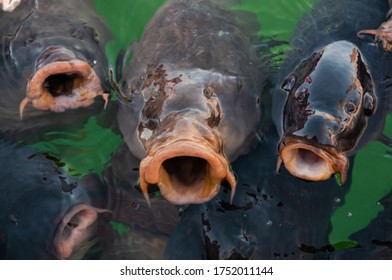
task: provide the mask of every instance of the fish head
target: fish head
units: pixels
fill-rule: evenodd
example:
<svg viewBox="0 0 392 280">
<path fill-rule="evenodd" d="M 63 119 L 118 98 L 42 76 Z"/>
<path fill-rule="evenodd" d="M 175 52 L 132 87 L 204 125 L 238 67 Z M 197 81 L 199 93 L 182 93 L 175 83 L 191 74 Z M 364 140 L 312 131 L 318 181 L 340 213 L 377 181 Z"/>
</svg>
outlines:
<svg viewBox="0 0 392 280">
<path fill-rule="evenodd" d="M 201 69 L 179 70 L 172 70 L 169 65 L 161 65 L 151 70 L 141 85 L 138 95 L 143 101 L 138 128 L 138 141 L 144 152 L 140 166 L 140 186 L 148 199 L 147 191 L 148 185 L 157 184 L 162 194 L 166 199 L 175 204 L 202 203 L 209 200 L 216 195 L 223 180 L 228 180 L 234 195 L 235 183 L 235 178 L 230 169 L 230 160 L 236 157 L 251 136 L 255 134 L 256 128 L 260 121 L 260 110 L 246 109 L 247 101 L 241 85 L 238 85 L 238 78 L 234 76 L 227 76 Z M 133 138 L 128 138 L 125 132 L 125 140 L 132 151 L 134 145 Z M 260 104 L 258 97 L 254 96 L 252 100 L 255 108 Z M 123 132 L 130 131 L 123 125 Z M 140 148 L 136 153 L 141 154 Z M 254 117 L 249 116 L 250 111 Z"/>
<path fill-rule="evenodd" d="M 287 98 L 283 113 L 283 135 L 279 147 L 280 158 L 290 173 L 302 179 L 314 181 L 325 180 L 335 173 L 340 173 L 343 182 L 345 180 L 348 163 L 347 154 L 354 150 L 366 127 L 368 118 L 374 113 L 377 105 L 373 82 L 364 60 L 359 50 L 354 44 L 344 41 L 340 41 L 328 45 L 320 51 L 314 52 L 311 57 L 302 62 L 296 69 L 293 74 L 289 75 L 282 84 L 282 88 L 288 92 Z"/>
</svg>

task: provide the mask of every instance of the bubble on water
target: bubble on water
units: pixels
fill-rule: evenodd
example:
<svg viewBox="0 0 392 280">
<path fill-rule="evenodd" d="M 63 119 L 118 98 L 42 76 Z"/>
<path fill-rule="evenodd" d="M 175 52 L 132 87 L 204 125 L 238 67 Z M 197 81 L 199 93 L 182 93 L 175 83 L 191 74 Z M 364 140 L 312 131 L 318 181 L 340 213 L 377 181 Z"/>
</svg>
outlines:
<svg viewBox="0 0 392 280">
<path fill-rule="evenodd" d="M 353 214 L 351 212 L 347 212 L 347 217 L 350 218 L 351 218 Z"/>
<path fill-rule="evenodd" d="M 269 219 L 266 223 L 266 225 L 270 227 L 271 225 L 272 227 L 273 222 L 270 220 Z"/>
<path fill-rule="evenodd" d="M 337 197 L 337 198 L 334 199 L 335 204 L 336 203 L 340 203 L 341 201 L 341 199 Z"/>
</svg>

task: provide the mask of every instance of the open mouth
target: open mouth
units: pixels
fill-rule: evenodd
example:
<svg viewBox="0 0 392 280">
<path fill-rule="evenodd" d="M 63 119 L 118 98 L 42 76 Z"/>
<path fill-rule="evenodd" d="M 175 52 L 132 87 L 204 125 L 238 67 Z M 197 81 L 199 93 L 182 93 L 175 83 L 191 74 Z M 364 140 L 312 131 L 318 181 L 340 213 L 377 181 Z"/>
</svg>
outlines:
<svg viewBox="0 0 392 280">
<path fill-rule="evenodd" d="M 292 175 L 301 179 L 313 181 L 320 181 L 329 179 L 334 173 L 340 173 L 342 182 L 344 183 L 348 166 L 348 161 L 346 156 L 335 149 L 331 147 L 321 147 L 320 145 L 316 146 L 306 142 L 306 140 L 294 138 L 286 138 L 279 148 L 280 159 L 278 160 L 278 170 L 282 161 L 285 167 Z"/>
<path fill-rule="evenodd" d="M 53 244 L 54 248 L 54 254 L 60 259 L 68 258 L 82 243 L 89 239 L 95 234 L 96 230 L 97 220 L 99 211 L 105 211 L 103 210 L 98 210 L 92 207 L 87 205 L 82 204 L 74 207 L 65 215 L 58 227 L 56 231 Z"/>
<path fill-rule="evenodd" d="M 234 175 L 230 170 L 227 160 L 224 156 L 217 153 L 207 146 L 186 140 L 181 140 L 172 143 L 161 148 L 157 148 L 154 152 L 150 152 L 148 156 L 143 159 L 140 165 L 140 186 L 149 204 L 148 187 L 149 184 L 158 184 L 162 195 L 169 201 L 174 204 L 203 203 L 213 198 L 219 191 L 221 181 L 225 179 L 228 181 L 231 187 L 231 196 L 233 197 L 235 190 L 236 181 Z"/>
<path fill-rule="evenodd" d="M 23 118 L 23 112 L 26 106 L 30 103 L 35 108 L 39 110 L 49 110 L 55 112 L 62 112 L 66 110 L 89 106 L 93 103 L 96 96 L 101 96 L 105 101 L 105 108 L 107 104 L 109 94 L 103 93 L 99 78 L 89 64 L 81 60 L 75 59 L 63 61 L 59 60 L 49 63 L 39 68 L 35 73 L 28 85 L 26 98 L 21 102 L 19 107 L 20 117 Z"/>
</svg>

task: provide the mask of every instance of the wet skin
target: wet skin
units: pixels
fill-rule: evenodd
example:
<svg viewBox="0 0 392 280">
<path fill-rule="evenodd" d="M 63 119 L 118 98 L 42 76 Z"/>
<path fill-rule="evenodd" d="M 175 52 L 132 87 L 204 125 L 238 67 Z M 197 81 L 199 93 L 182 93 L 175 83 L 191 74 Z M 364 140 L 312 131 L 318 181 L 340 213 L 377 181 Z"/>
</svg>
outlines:
<svg viewBox="0 0 392 280">
<path fill-rule="evenodd" d="M 328 45 L 321 50 L 315 51 L 311 57 L 301 63 L 295 71 L 284 80 L 281 87 L 287 92 L 287 98 L 283 113 L 283 135 L 279 148 L 280 156 L 287 169 L 295 176 L 303 179 L 315 181 L 328 179 L 333 173 L 340 173 L 344 182 L 348 165 L 346 153 L 354 149 L 367 125 L 367 120 L 377 108 L 377 99 L 375 95 L 373 82 L 364 60 L 358 48 L 349 42 L 339 41 Z"/>
<path fill-rule="evenodd" d="M 347 158 L 353 155 L 371 140 L 379 139 L 390 146 L 390 140 L 383 136 L 382 132 L 387 114 L 391 107 L 391 91 L 388 85 L 391 71 L 391 57 L 376 45 L 360 39 L 356 33 L 365 26 L 378 26 L 383 19 L 388 3 L 380 1 L 365 2 L 348 0 L 342 2 L 339 6 L 331 5 L 332 1 L 326 0 L 315 5 L 311 15 L 305 16 L 299 24 L 291 43 L 294 50 L 288 54 L 282 69 L 278 89 L 274 94 L 273 117 L 281 138 L 278 145 L 279 154 L 278 169 L 282 163 L 295 176 L 302 179 L 315 181 L 328 179 L 333 174 L 340 173 L 343 183 L 345 179 L 348 163 Z M 328 16 L 318 19 L 320 12 Z M 356 16 L 366 12 L 367 18 Z"/>
<path fill-rule="evenodd" d="M 102 178 L 96 174 L 89 174 L 79 179 L 69 176 L 56 166 L 54 159 L 51 155 L 40 153 L 34 148 L 12 144 L 8 141 L 0 140 L 0 152 L 2 156 L 0 174 L 2 181 L 0 188 L 1 192 L 0 201 L 0 259 L 44 259 L 83 258 L 84 253 L 93 245 L 98 244 L 106 251 L 112 251 L 113 242 L 117 242 L 118 236 L 110 233 L 108 221 L 116 221 L 130 226 L 137 236 L 139 231 L 157 236 L 163 240 L 173 231 L 178 219 L 178 209 L 161 197 L 152 198 L 152 207 L 148 206 L 142 194 L 136 190 L 132 184 L 136 184 L 137 176 L 131 176 L 131 180 L 119 179 L 127 177 L 123 173 L 132 174 L 133 162 L 137 161 L 126 151 L 113 158 L 111 166 L 104 170 Z"/>
<path fill-rule="evenodd" d="M 133 154 L 142 159 L 140 167 L 140 185 L 148 200 L 148 185 L 158 184 L 161 192 L 169 201 L 176 204 L 199 203 L 210 200 L 217 193 L 222 180 L 227 180 L 230 184 L 234 195 L 235 179 L 229 167 L 230 162 L 250 149 L 257 138 L 261 121 L 261 94 L 266 76 L 261 70 L 262 65 L 251 53 L 250 33 L 258 29 L 258 25 L 252 14 L 231 12 L 225 7 L 216 6 L 214 1 L 195 1 L 190 4 L 185 1 L 169 1 L 156 14 L 147 26 L 139 44 L 134 49 L 133 57 L 120 82 L 123 102 L 120 107 L 118 121 L 126 143 Z M 247 27 L 236 22 L 236 18 L 249 18 Z"/>
<path fill-rule="evenodd" d="M 78 113 L 57 115 L 49 112 L 63 112 L 70 109 L 89 107 L 93 104 L 96 96 L 102 96 L 107 99 L 106 93 L 110 88 L 107 79 L 107 60 L 105 54 L 105 44 L 110 38 L 110 33 L 106 25 L 98 16 L 91 1 L 65 1 L 61 2 L 49 0 L 25 0 L 15 10 L 9 13 L 2 13 L 0 20 L 1 51 L 0 72 L 1 93 L 0 106 L 2 114 L 1 128 L 13 130 L 21 128 L 25 129 L 35 125 L 39 122 L 43 123 L 42 119 L 49 119 L 53 122 L 72 121 L 71 115 L 80 115 L 81 109 Z M 102 110 L 104 105 L 101 101 L 95 106 Z M 91 113 L 94 109 L 90 108 L 84 110 Z"/>
<path fill-rule="evenodd" d="M 165 257 L 169 259 L 287 259 L 340 258 L 349 257 L 367 258 L 390 257 L 390 239 L 390 196 L 387 203 L 382 202 L 388 209 L 372 222 L 368 228 L 352 236 L 353 240 L 358 241 L 362 247 L 350 254 L 350 248 L 341 254 L 329 244 L 328 236 L 331 231 L 331 217 L 336 209 L 341 206 L 348 191 L 350 191 L 353 154 L 371 140 L 377 139 L 385 125 L 385 117 L 390 107 L 391 57 L 372 43 L 366 42 L 357 37 L 357 32 L 365 28 L 375 28 L 384 20 L 388 2 L 373 0 L 347 0 L 343 1 L 321 0 L 314 7 L 311 13 L 304 16 L 299 24 L 292 42 L 293 51 L 287 53 L 287 58 L 282 66 L 282 72 L 277 82 L 277 90 L 273 96 L 273 116 L 275 128 L 268 127 L 268 119 L 263 131 L 267 137 L 252 153 L 240 158 L 233 163 L 233 169 L 236 170 L 238 190 L 232 204 L 227 203 L 229 195 L 227 185 L 223 192 L 207 203 L 187 207 L 183 213 L 176 231 L 172 234 L 165 252 Z M 311 57 L 314 52 L 322 50 L 326 45 L 343 40 L 349 41 L 359 48 L 371 74 L 378 103 L 377 109 L 368 120 L 368 124 L 355 148 L 348 153 L 350 162 L 346 176 L 345 187 L 339 187 L 334 178 L 318 182 L 312 182 L 296 179 L 283 167 L 279 176 L 275 176 L 276 163 L 277 146 L 283 134 L 283 112 L 288 94 L 281 86 L 284 79 L 295 71 L 301 62 Z M 335 87 L 332 78 L 328 86 Z M 370 242 L 371 237 L 377 242 Z"/>
<path fill-rule="evenodd" d="M 87 242 L 93 244 L 97 235 L 98 217 L 109 211 L 99 208 L 98 200 L 105 194 L 101 188 L 102 183 L 97 175 L 86 176 L 80 180 L 68 176 L 58 169 L 47 155 L 40 154 L 33 148 L 23 147 L 1 140 L 0 149 L 2 156 L 0 169 L 2 181 L 1 185 L 0 208 L 0 256 L 4 259 L 43 259 L 68 258 L 79 251 L 79 246 Z"/>
</svg>

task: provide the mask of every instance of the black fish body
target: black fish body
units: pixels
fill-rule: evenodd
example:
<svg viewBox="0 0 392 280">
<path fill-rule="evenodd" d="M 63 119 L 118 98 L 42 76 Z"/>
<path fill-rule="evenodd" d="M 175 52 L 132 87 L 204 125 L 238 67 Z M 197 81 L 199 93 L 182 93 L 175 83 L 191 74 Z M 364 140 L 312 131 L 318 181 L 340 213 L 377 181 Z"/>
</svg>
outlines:
<svg viewBox="0 0 392 280">
<path fill-rule="evenodd" d="M 304 17 L 297 27 L 297 32 L 291 43 L 294 50 L 288 56 L 282 70 L 280 88 L 274 97 L 274 118 L 281 136 L 279 147 L 280 159 L 291 174 L 303 179 L 316 181 L 328 179 L 332 174 L 339 173 L 344 183 L 348 166 L 348 157 L 369 141 L 376 139 L 383 129 L 387 112 L 390 108 L 391 92 L 388 86 L 392 71 L 392 57 L 375 44 L 358 37 L 357 32 L 367 26 L 378 26 L 384 18 L 389 6 L 387 1 L 344 1 L 337 6 L 330 1 L 322 1 L 313 8 L 311 15 Z"/>
<path fill-rule="evenodd" d="M 71 117 L 79 114 L 83 111 L 60 114 L 55 114 L 50 112 L 61 112 L 71 109 L 90 106 L 94 101 L 95 96 L 101 95 L 107 97 L 104 93 L 109 90 L 107 60 L 105 54 L 105 44 L 110 38 L 110 33 L 106 25 L 101 20 L 95 10 L 92 1 L 65 1 L 61 2 L 50 0 L 25 0 L 14 11 L 7 13 L 2 13 L 0 17 L 1 54 L 0 67 L 0 75 L 1 93 L 0 106 L 2 117 L 1 126 L 2 130 L 26 129 L 30 127 L 55 122 L 69 122 L 75 119 Z M 89 108 L 85 110 L 91 113 L 94 109 Z M 100 110 L 104 107 L 100 104 Z"/>
<path fill-rule="evenodd" d="M 234 189 L 235 179 L 227 163 L 249 150 L 258 135 L 261 121 L 261 95 L 266 77 L 262 70 L 262 64 L 251 52 L 251 37 L 258 28 L 258 24 L 253 14 L 231 11 L 224 1 L 179 1 L 167 1 L 146 27 L 140 42 L 134 49 L 133 57 L 124 73 L 120 86 L 123 99 L 133 101 L 121 105 L 118 116 L 119 125 L 131 152 L 142 160 L 140 167 L 141 187 L 146 194 L 149 184 L 158 184 L 163 195 L 170 201 L 177 204 L 205 202 L 217 193 L 221 180 L 226 179 Z"/>
<path fill-rule="evenodd" d="M 0 150 L 2 156 L 0 164 L 1 191 L 0 202 L 0 259 L 59 259 L 68 258 L 78 252 L 80 244 L 96 241 L 99 216 L 109 211 L 101 209 L 103 198 L 106 194 L 102 182 L 98 176 L 93 174 L 87 175 L 79 180 L 66 175 L 57 167 L 48 155 L 38 153 L 34 148 L 12 144 L 1 139 Z"/>
</svg>

